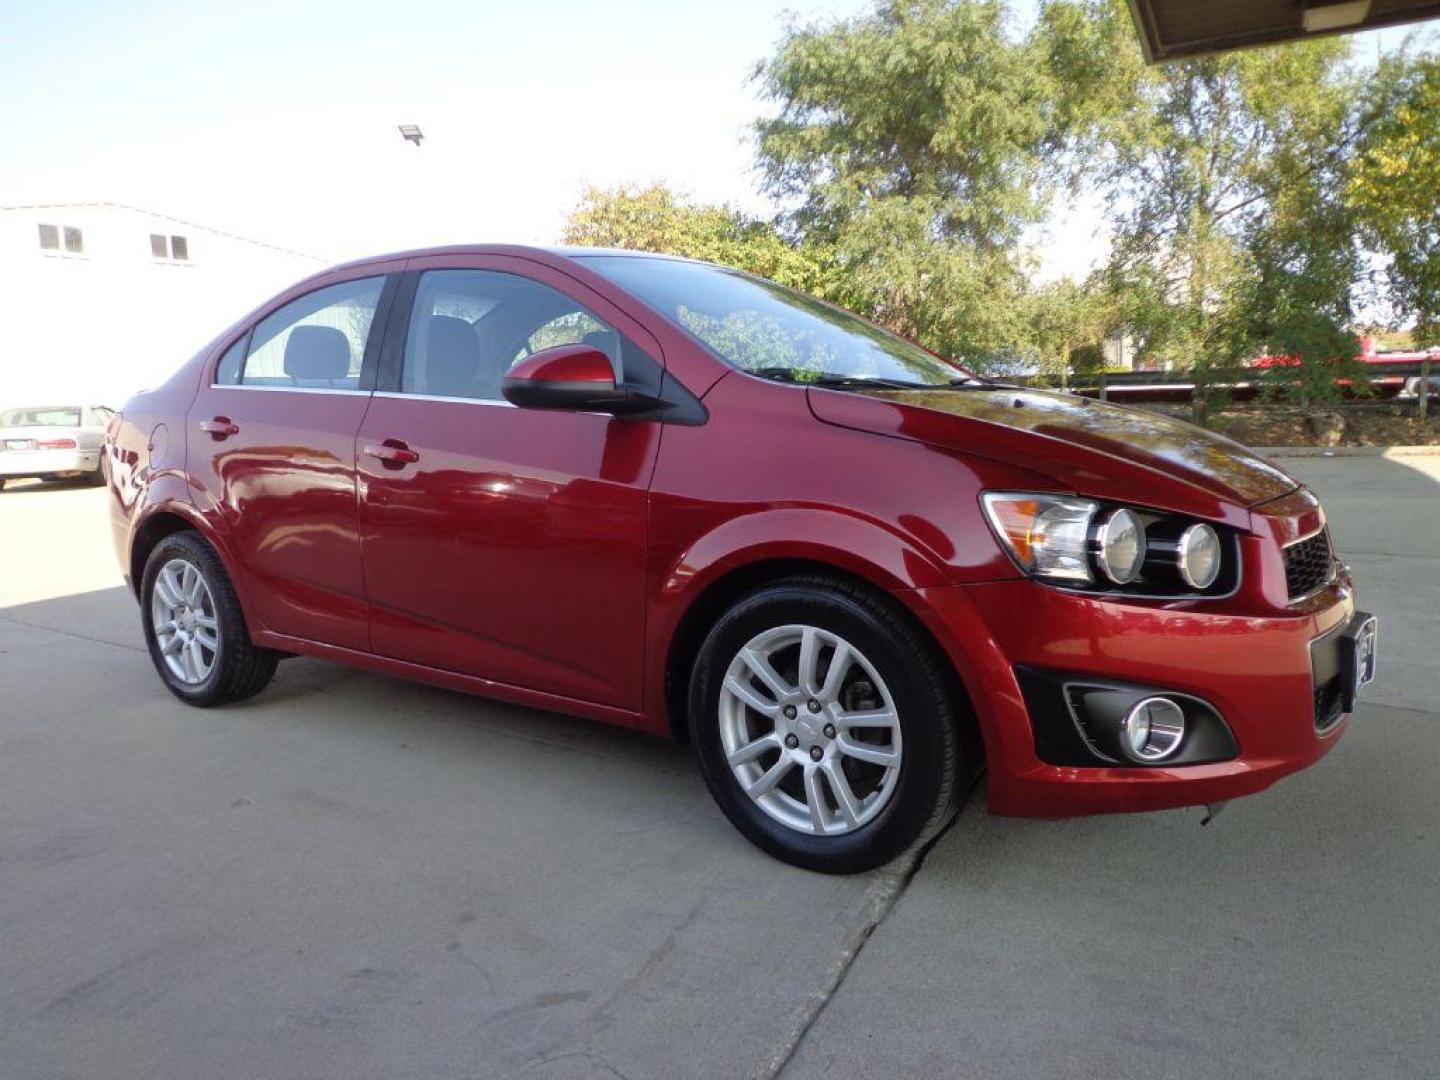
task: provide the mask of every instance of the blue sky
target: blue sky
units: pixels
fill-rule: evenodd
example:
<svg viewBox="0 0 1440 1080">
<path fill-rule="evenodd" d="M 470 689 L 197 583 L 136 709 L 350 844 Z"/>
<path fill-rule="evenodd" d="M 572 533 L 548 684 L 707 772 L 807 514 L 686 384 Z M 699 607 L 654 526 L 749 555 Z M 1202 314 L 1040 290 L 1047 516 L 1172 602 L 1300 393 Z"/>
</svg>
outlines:
<svg viewBox="0 0 1440 1080">
<path fill-rule="evenodd" d="M 763 107 L 747 77 L 783 31 L 786 15 L 776 0 L 739 0 L 700 5 L 630 0 L 604 3 L 462 0 L 146 3 L 0 0 L 0 203 L 107 200 L 126 202 L 335 259 L 418 245 L 473 240 L 552 242 L 585 185 L 662 180 L 702 198 L 768 210 L 756 189 L 747 126 Z M 1102 249 L 1094 209 L 1059 207 L 1052 226 L 1035 234 L 1048 274 L 1083 271 Z M 791 4 L 801 21 L 864 10 L 865 0 Z M 421 124 L 428 138 L 418 150 L 398 137 L 396 123 Z"/>
<path fill-rule="evenodd" d="M 477 239 L 551 241 L 584 185 L 663 179 L 705 197 L 764 207 L 755 193 L 745 127 L 760 107 L 746 77 L 784 28 L 774 0 L 733 0 L 706 11 L 675 2 L 532 3 L 425 0 L 331 3 L 22 3 L 0 0 L 0 203 L 102 199 L 130 202 L 336 258 L 421 243 Z M 420 123 L 428 138 L 419 150 L 400 139 L 395 124 Z M 811 15 L 860 10 L 862 3 L 840 3 L 803 10 Z"/>
</svg>

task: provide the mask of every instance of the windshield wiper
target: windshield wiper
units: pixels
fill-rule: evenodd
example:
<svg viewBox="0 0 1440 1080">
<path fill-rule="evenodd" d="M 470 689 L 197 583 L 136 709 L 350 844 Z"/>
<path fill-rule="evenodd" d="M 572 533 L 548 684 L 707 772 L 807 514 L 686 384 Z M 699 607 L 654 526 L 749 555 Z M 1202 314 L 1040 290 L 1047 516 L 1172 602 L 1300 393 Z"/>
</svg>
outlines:
<svg viewBox="0 0 1440 1080">
<path fill-rule="evenodd" d="M 935 389 L 937 385 L 918 382 L 877 377 L 848 375 L 830 372 L 813 373 L 808 371 L 786 367 L 775 366 L 750 369 L 751 374 L 775 380 L 797 384 L 839 389 L 854 388 L 869 388 L 907 390 Z"/>
<path fill-rule="evenodd" d="M 1017 385 L 973 376 L 965 376 L 957 379 L 953 379 L 942 385 L 943 389 L 958 390 L 1008 390 L 1023 389 Z"/>
</svg>

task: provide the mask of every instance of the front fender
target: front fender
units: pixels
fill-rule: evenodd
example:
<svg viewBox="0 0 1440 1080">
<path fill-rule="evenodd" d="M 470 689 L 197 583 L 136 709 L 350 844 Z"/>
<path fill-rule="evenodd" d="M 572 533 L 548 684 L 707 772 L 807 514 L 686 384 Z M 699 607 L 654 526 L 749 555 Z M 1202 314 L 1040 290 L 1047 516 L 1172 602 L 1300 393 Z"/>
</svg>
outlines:
<svg viewBox="0 0 1440 1080">
<path fill-rule="evenodd" d="M 695 539 L 678 554 L 662 561 L 653 574 L 655 585 L 649 625 L 651 647 L 647 648 L 646 713 L 657 731 L 666 730 L 666 676 L 672 649 L 685 616 L 709 589 L 728 575 L 766 562 L 799 561 L 824 565 L 851 574 L 891 593 L 943 586 L 949 579 L 944 559 L 917 539 L 860 516 L 816 508 L 784 507 L 761 510 L 728 519 Z"/>
</svg>

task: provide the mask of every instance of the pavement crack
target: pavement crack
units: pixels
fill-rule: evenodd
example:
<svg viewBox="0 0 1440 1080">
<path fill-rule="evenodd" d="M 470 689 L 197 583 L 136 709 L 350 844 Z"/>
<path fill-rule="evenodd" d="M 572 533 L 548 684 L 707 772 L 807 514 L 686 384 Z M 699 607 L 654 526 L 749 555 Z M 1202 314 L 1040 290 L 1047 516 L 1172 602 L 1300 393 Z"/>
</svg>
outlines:
<svg viewBox="0 0 1440 1080">
<path fill-rule="evenodd" d="M 0 620 L 30 629 L 38 630 L 127 650 L 143 652 L 147 650 L 139 646 L 117 642 L 109 639 L 22 620 L 0 612 Z"/>
<path fill-rule="evenodd" d="M 919 849 L 907 856 L 901 865 L 881 871 L 866 893 L 860 921 L 842 940 L 840 951 L 825 973 L 823 985 L 811 994 L 797 1011 L 775 1050 L 760 1061 L 749 1073 L 750 1080 L 777 1080 L 788 1066 L 830 1001 L 841 988 L 848 974 L 873 934 L 895 908 L 922 867 L 931 850 L 953 826 L 958 814 L 949 823 Z"/>
</svg>

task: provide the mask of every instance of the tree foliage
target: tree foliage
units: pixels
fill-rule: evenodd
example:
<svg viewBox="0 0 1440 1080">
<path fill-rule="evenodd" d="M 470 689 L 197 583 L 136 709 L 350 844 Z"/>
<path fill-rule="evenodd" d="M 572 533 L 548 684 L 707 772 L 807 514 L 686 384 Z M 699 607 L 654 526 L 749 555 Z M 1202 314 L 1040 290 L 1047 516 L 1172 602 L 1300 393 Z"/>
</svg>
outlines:
<svg viewBox="0 0 1440 1080">
<path fill-rule="evenodd" d="M 589 188 L 569 215 L 562 235 L 563 243 L 666 253 L 732 266 L 822 297 L 838 290 L 840 279 L 832 251 L 813 242 L 794 242 L 782 236 L 772 224 L 749 217 L 729 207 L 695 203 L 660 183 L 643 187 L 623 186 L 613 189 Z"/>
<path fill-rule="evenodd" d="M 1371 246 L 1387 260 L 1387 290 L 1394 309 L 1413 318 L 1418 339 L 1431 344 L 1440 336 L 1440 181 L 1440 60 L 1433 56 L 1413 57 L 1403 52 L 1383 60 L 1370 87 L 1367 106 L 1374 119 L 1365 128 L 1349 170 L 1345 191 Z"/>
<path fill-rule="evenodd" d="M 791 26 L 757 74 L 762 90 L 778 111 L 757 124 L 758 150 L 765 190 L 791 209 L 784 220 L 794 234 L 819 237 L 833 249 L 860 306 L 887 325 L 942 351 L 975 357 L 994 351 L 1021 331 L 1016 314 L 1025 279 L 1015 253 L 1022 230 L 1045 210 L 1044 152 L 1055 141 L 1047 76 L 1029 45 L 1007 34 L 1008 8 L 998 0 L 885 2 L 866 15 L 830 23 Z"/>
<path fill-rule="evenodd" d="M 1043 0 L 1024 33 L 1007 0 L 882 0 L 860 16 L 791 24 L 754 75 L 770 111 L 754 126 L 762 187 L 780 211 L 773 221 L 688 201 L 660 186 L 588 192 L 566 228 L 568 241 L 669 251 L 741 267 L 861 311 L 924 345 L 983 367 L 1024 361 L 1063 378 L 1080 362 L 1095 364 L 1101 340 L 1124 328 L 1146 355 L 1195 372 L 1201 406 L 1251 358 L 1267 350 L 1292 362 L 1269 369 L 1277 391 L 1315 400 L 1333 395 L 1356 351 L 1357 306 L 1378 257 L 1395 325 L 1415 322 L 1422 338 L 1440 331 L 1440 127 L 1440 59 L 1402 50 L 1373 67 L 1355 61 L 1347 38 L 1334 37 L 1158 65 L 1144 64 L 1125 0 Z M 1111 249 L 1088 280 L 1036 283 L 1025 244 L 1061 189 L 1101 194 Z"/>
</svg>

